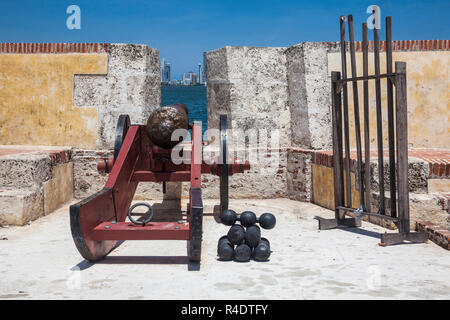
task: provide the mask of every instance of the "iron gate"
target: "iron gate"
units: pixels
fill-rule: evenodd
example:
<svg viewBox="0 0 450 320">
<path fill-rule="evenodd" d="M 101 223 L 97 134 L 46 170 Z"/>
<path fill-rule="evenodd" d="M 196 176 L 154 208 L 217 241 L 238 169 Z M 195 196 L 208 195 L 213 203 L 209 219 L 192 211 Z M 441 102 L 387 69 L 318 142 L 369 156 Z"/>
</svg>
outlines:
<svg viewBox="0 0 450 320">
<path fill-rule="evenodd" d="M 401 243 L 404 241 L 423 242 L 427 241 L 427 233 L 410 232 L 409 194 L 408 185 L 408 151 L 406 66 L 406 62 L 395 62 L 395 73 L 392 69 L 392 36 L 391 17 L 386 17 L 386 40 L 385 44 L 386 58 L 386 74 L 380 74 L 380 46 L 378 29 L 373 28 L 374 56 L 374 75 L 368 75 L 368 51 L 369 47 L 367 22 L 362 24 L 363 37 L 362 45 L 363 57 L 363 76 L 357 76 L 353 22 L 353 18 L 350 14 L 346 20 L 345 16 L 340 16 L 340 47 L 342 72 L 331 72 L 333 159 L 335 205 L 335 219 L 319 219 L 319 229 L 323 230 L 335 228 L 341 225 L 352 227 L 361 227 L 361 218 L 365 216 L 372 216 L 393 222 L 398 227 L 398 233 L 387 233 L 381 234 L 381 245 L 389 245 Z M 369 111 L 369 80 L 375 80 L 376 119 L 379 197 L 378 208 L 371 208 L 371 193 Z M 355 170 L 359 188 L 360 200 L 357 209 L 352 208 L 350 140 L 348 93 L 347 83 L 352 83 L 357 164 Z M 383 77 L 387 79 L 388 150 L 389 164 L 390 214 L 386 213 L 385 196 L 385 175 L 383 151 L 383 127 L 381 96 L 381 81 Z M 361 80 L 363 84 L 364 148 L 362 148 L 358 91 L 358 84 Z M 348 20 L 349 36 L 349 45 L 351 69 L 351 77 L 347 78 L 346 43 L 345 24 Z M 364 149 L 364 167 L 363 162 L 362 149 Z M 352 213 L 352 217 L 346 217 L 347 213 Z"/>
</svg>

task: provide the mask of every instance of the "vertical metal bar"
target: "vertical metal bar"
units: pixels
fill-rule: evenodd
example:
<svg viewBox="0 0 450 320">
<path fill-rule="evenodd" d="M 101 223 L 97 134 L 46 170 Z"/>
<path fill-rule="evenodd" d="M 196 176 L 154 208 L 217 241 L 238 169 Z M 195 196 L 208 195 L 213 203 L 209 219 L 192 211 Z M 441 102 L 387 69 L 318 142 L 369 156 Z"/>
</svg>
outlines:
<svg viewBox="0 0 450 320">
<path fill-rule="evenodd" d="M 346 184 L 346 197 L 347 199 L 346 206 L 350 208 L 352 207 L 351 194 L 351 185 L 350 162 L 350 157 L 349 134 L 349 127 L 348 104 L 347 83 L 343 83 L 343 105 L 344 127 L 345 153 L 345 162 Z M 342 79 L 347 79 L 346 51 L 345 30 L 345 16 L 340 16 L 340 35 L 341 57 Z"/>
<path fill-rule="evenodd" d="M 340 184 L 339 186 L 340 190 L 340 205 L 345 207 L 345 202 L 344 179 L 344 174 L 343 167 L 344 169 L 343 154 L 343 126 L 342 103 L 342 86 L 339 90 L 339 86 L 336 95 L 336 109 L 337 131 L 338 154 L 339 168 L 338 174 L 339 173 Z M 345 218 L 345 212 L 343 212 L 342 216 L 339 215 L 340 220 Z M 341 79 L 341 73 L 338 72 L 338 79 Z"/>
<path fill-rule="evenodd" d="M 363 80 L 364 112 L 364 140 L 365 162 L 364 176 L 365 184 L 365 193 L 366 199 L 365 203 L 367 212 L 371 212 L 370 197 L 370 185 L 371 181 L 370 170 L 370 139 L 369 104 L 369 97 L 368 80 Z M 368 76 L 368 34 L 367 23 L 363 23 L 363 40 L 362 44 L 363 50 L 363 75 L 364 77 Z"/>
<path fill-rule="evenodd" d="M 379 192 L 380 194 L 379 199 L 380 203 L 379 208 L 379 214 L 385 214 L 385 205 L 384 182 L 384 172 L 383 149 L 383 138 L 382 121 L 381 98 L 381 92 L 380 79 L 378 78 L 375 81 L 376 105 L 377 134 L 378 158 L 379 185 Z M 374 54 L 375 74 L 377 77 L 380 75 L 380 68 L 379 45 L 379 38 L 378 29 L 374 27 Z"/>
<path fill-rule="evenodd" d="M 334 186 L 335 208 L 335 219 L 340 220 L 341 218 L 339 212 L 341 212 L 337 208 L 344 205 L 344 188 L 343 183 L 342 160 L 342 132 L 341 128 L 342 124 L 341 109 L 341 95 L 338 89 L 337 80 L 340 80 L 340 73 L 333 71 L 331 74 L 331 82 L 332 111 L 333 147 Z"/>
<path fill-rule="evenodd" d="M 357 160 L 357 172 L 355 176 L 357 176 L 359 180 L 359 188 L 360 198 L 359 209 L 365 211 L 364 202 L 364 187 L 362 171 L 362 161 L 361 138 L 360 119 L 359 106 L 358 83 L 357 81 L 352 81 L 353 96 L 354 106 L 354 114 L 355 128 L 356 138 Z M 350 49 L 351 67 L 352 77 L 357 77 L 356 55 L 355 50 L 354 34 L 353 23 L 353 19 L 352 15 L 348 15 L 349 37 Z"/>
<path fill-rule="evenodd" d="M 390 199 L 391 217 L 397 217 L 396 198 L 396 182 L 395 159 L 395 133 L 393 97 L 393 85 L 391 79 L 387 77 L 387 89 L 388 121 L 388 128 L 389 150 L 389 166 L 390 188 Z M 386 19 L 386 72 L 391 75 L 392 72 L 392 27 L 391 18 L 389 15 Z"/>
<path fill-rule="evenodd" d="M 396 125 L 397 159 L 398 185 L 398 216 L 400 220 L 399 227 L 399 232 L 404 233 L 410 232 L 409 215 L 409 200 L 408 177 L 408 143 L 407 120 L 407 98 L 406 75 L 406 62 L 396 62 L 395 67 L 396 77 L 395 75 L 396 111 Z"/>
</svg>

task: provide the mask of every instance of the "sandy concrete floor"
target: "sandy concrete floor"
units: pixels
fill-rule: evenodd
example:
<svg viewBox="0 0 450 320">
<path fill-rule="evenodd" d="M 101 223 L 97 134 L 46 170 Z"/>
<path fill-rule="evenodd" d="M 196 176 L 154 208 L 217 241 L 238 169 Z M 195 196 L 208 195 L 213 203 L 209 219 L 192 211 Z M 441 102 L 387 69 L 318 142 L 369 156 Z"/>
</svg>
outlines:
<svg viewBox="0 0 450 320">
<path fill-rule="evenodd" d="M 311 204 L 282 199 L 268 200 L 232 200 L 230 206 L 240 212 L 249 209 L 259 214 L 269 211 L 277 215 L 277 226 L 272 230 L 263 230 L 263 235 L 271 241 L 272 253 L 269 262 L 254 262 L 242 263 L 217 261 L 216 248 L 218 238 L 227 232 L 228 227 L 216 223 L 212 215 L 205 216 L 204 227 L 203 256 L 199 270 L 186 259 L 186 241 L 126 241 L 101 262 L 92 264 L 82 259 L 75 247 L 71 237 L 69 222 L 68 205 L 26 227 L 0 228 L 0 237 L 9 239 L 0 241 L 0 299 L 192 299 L 415 299 L 450 299 L 450 253 L 433 243 L 380 247 L 378 233 L 386 230 L 364 222 L 362 229 L 340 229 L 324 231 L 318 231 L 315 216 L 332 217 L 333 212 Z M 212 208 L 216 201 L 205 201 L 206 207 Z"/>
</svg>

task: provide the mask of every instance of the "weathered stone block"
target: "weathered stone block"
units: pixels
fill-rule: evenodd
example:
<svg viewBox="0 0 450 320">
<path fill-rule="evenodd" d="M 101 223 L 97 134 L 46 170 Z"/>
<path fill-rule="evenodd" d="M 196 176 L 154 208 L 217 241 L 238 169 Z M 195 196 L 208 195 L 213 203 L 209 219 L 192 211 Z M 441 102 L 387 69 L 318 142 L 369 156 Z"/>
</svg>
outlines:
<svg viewBox="0 0 450 320">
<path fill-rule="evenodd" d="M 72 199 L 73 195 L 73 163 L 69 162 L 52 167 L 52 178 L 43 184 L 44 206 L 44 211 L 46 215 L 50 213 L 64 203 Z"/>
<path fill-rule="evenodd" d="M 131 75 L 125 78 L 126 84 L 126 103 L 133 106 L 138 107 L 142 107 L 151 106 L 155 108 L 161 104 L 160 87 L 160 77 L 152 75 Z"/>
<path fill-rule="evenodd" d="M 26 187 L 37 186 L 51 177 L 51 160 L 48 156 L 43 154 L 17 154 L 13 155 L 8 155 L 0 157 L 0 187 Z"/>
<path fill-rule="evenodd" d="M 33 187 L 31 188 L 13 189 L 9 188 L 0 190 L 0 225 L 23 225 L 38 218 L 44 214 L 43 197 L 42 191 L 39 188 Z"/>
<path fill-rule="evenodd" d="M 327 149 L 331 147 L 331 118 L 330 79 L 328 75 L 327 60 L 328 46 L 324 43 L 316 43 L 306 42 L 286 49 L 287 65 L 287 76 L 289 96 L 288 102 L 291 116 L 292 146 L 310 149 Z"/>
<path fill-rule="evenodd" d="M 427 184 L 428 182 L 428 192 L 433 193 L 437 192 L 446 194 L 450 194 L 450 179 L 446 178 L 448 179 L 428 179 Z"/>
<path fill-rule="evenodd" d="M 287 193 L 289 198 L 300 201 L 312 201 L 312 182 L 311 155 L 309 151 L 300 152 L 296 150 L 288 149 L 287 152 Z"/>
<path fill-rule="evenodd" d="M 109 74 L 105 76 L 101 75 L 74 75 L 74 106 L 81 107 L 91 107 L 107 105 L 111 105 L 115 106 L 120 105 L 126 102 L 125 96 L 123 93 L 124 79 L 124 75 L 111 75 Z"/>
<path fill-rule="evenodd" d="M 269 130 L 276 129 L 280 131 L 280 146 L 285 146 L 289 144 L 290 126 L 290 119 L 287 101 L 286 60 L 284 52 L 285 48 L 226 47 L 207 54 L 207 70 L 208 84 L 207 88 L 208 102 L 208 128 L 218 128 L 218 120 L 219 114 L 228 114 L 230 127 L 246 130 L 251 129 L 265 129 Z"/>
<path fill-rule="evenodd" d="M 209 86 L 209 81 L 216 82 L 225 81 L 229 80 L 228 76 L 227 59 L 227 46 L 219 49 L 208 52 L 206 56 L 207 72 L 207 76 L 208 84 Z"/>
<path fill-rule="evenodd" d="M 159 58 L 159 52 L 156 50 L 146 45 L 134 44 L 110 44 L 109 63 L 108 74 L 115 74 L 132 73 L 153 74 L 158 75 L 160 71 Z"/>
<path fill-rule="evenodd" d="M 428 164 L 423 160 L 418 158 L 408 157 L 408 180 L 409 192 L 423 193 L 427 193 L 427 180 L 429 176 L 429 168 Z M 379 190 L 379 174 L 377 158 L 371 158 L 371 186 L 372 190 Z M 389 161 L 389 158 L 385 156 L 383 160 L 384 160 L 384 187 L 386 191 L 390 190 Z M 395 182 L 398 184 L 398 181 Z"/>
<path fill-rule="evenodd" d="M 108 176 L 105 174 L 100 174 L 97 169 L 97 162 L 104 158 L 112 157 L 112 151 L 106 150 L 85 150 L 75 149 L 73 152 L 73 172 L 74 194 L 74 198 L 85 198 L 101 190 L 105 184 Z"/>
</svg>

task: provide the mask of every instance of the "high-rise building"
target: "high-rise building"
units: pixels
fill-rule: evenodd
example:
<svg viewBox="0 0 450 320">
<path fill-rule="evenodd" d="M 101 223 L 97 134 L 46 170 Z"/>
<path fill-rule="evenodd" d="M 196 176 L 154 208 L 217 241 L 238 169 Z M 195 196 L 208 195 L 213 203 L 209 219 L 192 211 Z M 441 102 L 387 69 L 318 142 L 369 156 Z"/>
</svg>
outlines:
<svg viewBox="0 0 450 320">
<path fill-rule="evenodd" d="M 190 80 L 190 84 L 192 85 L 196 85 L 197 83 L 197 74 L 192 71 L 189 72 Z"/>
<path fill-rule="evenodd" d="M 161 82 L 164 83 L 169 83 L 171 80 L 171 67 L 170 63 L 167 63 L 165 59 L 162 60 L 161 71 Z"/>
<path fill-rule="evenodd" d="M 189 85 L 191 84 L 191 80 L 190 76 L 187 75 L 189 74 L 183 73 L 182 78 L 182 84 L 185 85 Z"/>
</svg>

